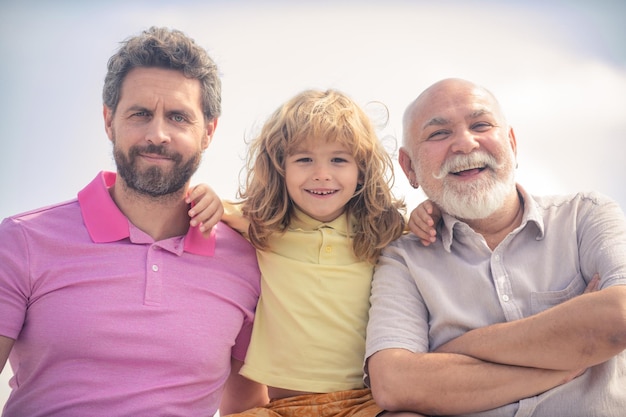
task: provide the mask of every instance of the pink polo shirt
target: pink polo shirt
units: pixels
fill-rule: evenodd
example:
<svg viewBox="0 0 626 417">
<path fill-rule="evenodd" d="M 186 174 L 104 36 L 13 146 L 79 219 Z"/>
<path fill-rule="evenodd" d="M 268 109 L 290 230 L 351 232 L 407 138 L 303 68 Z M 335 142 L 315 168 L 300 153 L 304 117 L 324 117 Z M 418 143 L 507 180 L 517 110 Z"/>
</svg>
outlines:
<svg viewBox="0 0 626 417">
<path fill-rule="evenodd" d="M 185 235 L 156 242 L 129 222 L 110 197 L 108 189 L 115 181 L 115 173 L 103 172 L 78 194 L 78 199 L 5 219 L 0 226 L 0 334 L 17 340 L 8 359 L 15 375 L 10 382 L 12 390 L 4 410 L 4 416 L 212 416 L 217 410 L 224 383 L 230 372 L 230 356 L 243 360 L 248 345 L 255 308 L 259 293 L 259 273 L 254 249 L 240 235 L 220 222 L 209 239 L 204 239 L 195 227 Z"/>
</svg>

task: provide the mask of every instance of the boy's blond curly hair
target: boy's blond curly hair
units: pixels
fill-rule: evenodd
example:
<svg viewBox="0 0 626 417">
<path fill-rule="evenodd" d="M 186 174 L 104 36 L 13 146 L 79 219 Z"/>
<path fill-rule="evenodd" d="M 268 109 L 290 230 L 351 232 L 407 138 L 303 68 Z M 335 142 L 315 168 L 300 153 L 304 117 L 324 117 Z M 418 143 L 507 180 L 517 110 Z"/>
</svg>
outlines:
<svg viewBox="0 0 626 417">
<path fill-rule="evenodd" d="M 375 263 L 383 247 L 401 235 L 405 227 L 404 203 L 394 198 L 391 191 L 393 180 L 393 165 L 390 157 L 378 139 L 372 121 L 354 101 L 344 94 L 335 90 L 320 91 L 306 90 L 292 98 L 277 109 L 264 124 L 259 135 L 251 142 L 246 165 L 247 173 L 245 188 L 238 193 L 243 200 L 242 212 L 250 221 L 249 238 L 255 247 L 262 250 L 267 248 L 270 235 L 283 232 L 288 226 L 293 215 L 293 203 L 289 197 L 285 180 L 285 159 L 305 141 L 337 141 L 351 150 L 358 166 L 359 175 L 357 191 L 347 204 L 346 211 L 357 222 L 352 236 L 354 253 L 360 259 Z"/>
</svg>

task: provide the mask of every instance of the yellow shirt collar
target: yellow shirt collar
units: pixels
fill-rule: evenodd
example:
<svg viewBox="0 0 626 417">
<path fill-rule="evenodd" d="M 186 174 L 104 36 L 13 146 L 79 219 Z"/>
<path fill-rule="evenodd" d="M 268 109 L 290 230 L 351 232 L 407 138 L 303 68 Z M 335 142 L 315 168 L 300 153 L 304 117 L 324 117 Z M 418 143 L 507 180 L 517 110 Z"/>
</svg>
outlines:
<svg viewBox="0 0 626 417">
<path fill-rule="evenodd" d="M 345 236 L 349 236 L 350 235 L 349 231 L 354 230 L 355 222 L 354 217 L 350 223 L 351 227 L 349 228 L 348 216 L 345 212 L 330 222 L 322 222 L 313 218 L 296 208 L 294 208 L 294 212 L 289 229 L 294 230 L 311 231 L 318 230 L 325 227 L 334 229 L 337 232 Z"/>
</svg>

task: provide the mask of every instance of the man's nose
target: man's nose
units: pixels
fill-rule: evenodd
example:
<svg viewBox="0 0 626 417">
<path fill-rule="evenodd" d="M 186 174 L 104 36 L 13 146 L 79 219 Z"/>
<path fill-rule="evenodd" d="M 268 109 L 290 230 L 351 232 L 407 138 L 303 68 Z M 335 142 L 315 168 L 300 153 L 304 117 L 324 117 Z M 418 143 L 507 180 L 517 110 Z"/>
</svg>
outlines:
<svg viewBox="0 0 626 417">
<path fill-rule="evenodd" d="M 452 149 L 454 152 L 467 154 L 470 153 L 479 147 L 480 145 L 475 134 L 467 129 L 463 129 L 455 132 L 452 145 Z"/>
<path fill-rule="evenodd" d="M 147 127 L 146 137 L 146 141 L 156 145 L 166 143 L 171 141 L 171 138 L 167 128 L 167 123 L 162 117 L 154 116 L 150 122 Z"/>
</svg>

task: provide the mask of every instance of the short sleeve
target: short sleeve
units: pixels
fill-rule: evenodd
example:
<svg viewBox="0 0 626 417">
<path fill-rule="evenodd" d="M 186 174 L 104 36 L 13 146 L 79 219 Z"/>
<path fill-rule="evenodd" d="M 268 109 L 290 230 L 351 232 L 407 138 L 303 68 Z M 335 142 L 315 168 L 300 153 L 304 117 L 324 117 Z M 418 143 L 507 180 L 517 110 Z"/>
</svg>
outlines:
<svg viewBox="0 0 626 417">
<path fill-rule="evenodd" d="M 27 244 L 19 223 L 12 219 L 5 219 L 0 225 L 0 318 L 0 334 L 9 338 L 16 339 L 20 332 L 24 322 L 30 294 Z"/>
</svg>

